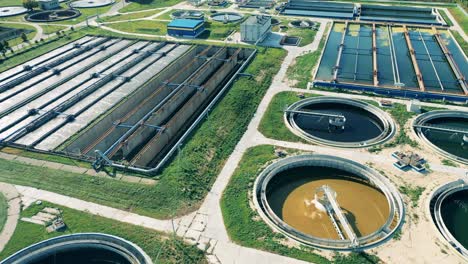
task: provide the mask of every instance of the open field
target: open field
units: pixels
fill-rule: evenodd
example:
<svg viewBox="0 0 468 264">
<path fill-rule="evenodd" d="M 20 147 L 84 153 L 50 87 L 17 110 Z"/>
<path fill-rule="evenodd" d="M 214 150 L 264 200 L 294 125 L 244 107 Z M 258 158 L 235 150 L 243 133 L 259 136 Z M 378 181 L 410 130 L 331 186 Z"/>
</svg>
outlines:
<svg viewBox="0 0 468 264">
<path fill-rule="evenodd" d="M 105 26 L 121 31 L 132 33 L 130 32 L 153 35 L 159 36 L 167 34 L 167 22 L 158 21 L 150 20 L 138 20 L 134 21 L 122 22 L 117 23 L 107 24 Z"/>
<path fill-rule="evenodd" d="M 152 16 L 162 11 L 160 10 L 154 10 L 150 11 L 147 11 L 135 13 L 123 14 L 119 14 L 112 16 L 105 17 L 99 20 L 102 22 L 109 22 L 122 21 L 136 19 L 144 18 Z"/>
</svg>

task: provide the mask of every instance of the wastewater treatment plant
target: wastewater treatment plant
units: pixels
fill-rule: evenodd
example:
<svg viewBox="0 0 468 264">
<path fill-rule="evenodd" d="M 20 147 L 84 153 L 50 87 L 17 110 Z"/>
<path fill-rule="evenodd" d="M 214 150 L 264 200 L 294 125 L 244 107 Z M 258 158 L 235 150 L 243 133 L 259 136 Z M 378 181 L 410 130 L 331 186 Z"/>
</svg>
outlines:
<svg viewBox="0 0 468 264">
<path fill-rule="evenodd" d="M 131 0 L 6 0 L 0 3 L 0 264 L 99 263 L 136 264 L 169 263 L 249 263 L 382 264 L 468 263 L 468 53 L 467 3 L 462 1 L 382 1 L 258 0 L 216 1 L 190 0 L 149 1 Z"/>
</svg>

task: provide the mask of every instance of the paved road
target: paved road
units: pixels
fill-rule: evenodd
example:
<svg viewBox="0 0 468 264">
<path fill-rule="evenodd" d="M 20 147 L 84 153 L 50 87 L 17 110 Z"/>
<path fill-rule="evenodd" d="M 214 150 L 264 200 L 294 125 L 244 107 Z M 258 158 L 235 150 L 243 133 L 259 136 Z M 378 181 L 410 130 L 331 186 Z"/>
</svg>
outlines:
<svg viewBox="0 0 468 264">
<path fill-rule="evenodd" d="M 4 195 L 8 202 L 7 220 L 0 234 L 0 253 L 4 248 L 6 244 L 7 244 L 14 232 L 19 218 L 21 206 L 20 205 L 21 200 L 19 194 L 13 185 L 2 183 L 0 183 L 0 192 Z"/>
</svg>

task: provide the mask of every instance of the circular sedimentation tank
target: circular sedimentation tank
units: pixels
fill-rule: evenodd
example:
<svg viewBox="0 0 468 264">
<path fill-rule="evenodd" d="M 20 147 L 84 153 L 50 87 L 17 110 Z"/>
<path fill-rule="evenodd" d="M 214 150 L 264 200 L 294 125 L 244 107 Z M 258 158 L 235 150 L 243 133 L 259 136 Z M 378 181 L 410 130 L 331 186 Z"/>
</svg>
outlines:
<svg viewBox="0 0 468 264">
<path fill-rule="evenodd" d="M 171 13 L 171 18 L 176 19 L 204 19 L 204 13 L 199 11 L 192 11 L 181 10 Z"/>
<path fill-rule="evenodd" d="M 21 6 L 8 6 L 4 7 L 0 7 L 0 17 L 6 17 L 20 15 L 26 13 L 27 13 L 28 10 L 25 8 Z"/>
<path fill-rule="evenodd" d="M 67 9 L 65 10 L 51 10 L 38 12 L 30 15 L 26 16 L 26 20 L 32 22 L 53 22 L 67 20 L 75 18 L 81 15 L 80 11 L 75 9 Z"/>
<path fill-rule="evenodd" d="M 81 233 L 77 234 L 67 235 L 52 238 L 32 245 L 12 255 L 3 261 L 6 263 L 13 264 L 35 264 L 58 263 L 76 264 L 89 263 L 103 263 L 126 264 L 151 264 L 152 262 L 149 256 L 140 248 L 136 245 L 122 238 L 105 234 L 95 233 Z"/>
<path fill-rule="evenodd" d="M 448 183 L 440 187 L 433 193 L 430 204 L 431 216 L 438 229 L 443 236 L 449 243 L 453 247 L 464 257 L 468 260 L 468 225 L 466 224 L 468 221 L 468 182 L 461 179 L 460 180 Z"/>
<path fill-rule="evenodd" d="M 314 26 L 315 24 L 314 22 L 305 20 L 294 20 L 289 23 L 289 26 L 296 28 L 310 28 Z"/>
<path fill-rule="evenodd" d="M 356 162 L 333 156 L 310 154 L 289 157 L 276 162 L 267 167 L 259 176 L 254 185 L 254 202 L 261 216 L 272 228 L 301 243 L 318 248 L 336 250 L 360 250 L 373 247 L 382 243 L 391 238 L 393 234 L 402 224 L 404 212 L 403 202 L 398 192 L 388 180 L 373 170 Z M 333 214 L 329 203 L 324 200 L 328 196 L 324 196 L 326 187 L 332 195 L 341 211 L 348 224 L 343 223 L 337 213 Z M 349 227 L 355 235 L 346 232 L 345 226 Z"/>
<path fill-rule="evenodd" d="M 309 141 L 316 143 L 337 147 L 367 147 L 385 142 L 393 136 L 395 132 L 395 124 L 389 114 L 382 110 L 368 103 L 356 100 L 333 97 L 324 97 L 308 98 L 297 102 L 289 106 L 285 112 L 284 117 L 286 124 L 291 131 L 297 135 Z"/>
<path fill-rule="evenodd" d="M 468 164 L 468 112 L 462 111 L 442 110 L 438 110 L 425 113 L 419 116 L 414 120 L 413 125 L 414 130 L 419 138 L 440 154 L 453 160 L 466 164 Z"/>
<path fill-rule="evenodd" d="M 271 19 L 271 24 L 272 26 L 277 25 L 279 25 L 281 23 L 278 19 L 274 18 Z"/>
<path fill-rule="evenodd" d="M 70 3 L 70 7 L 75 8 L 93 8 L 105 6 L 115 3 L 115 0 L 81 0 L 77 1 L 72 1 L 74 2 Z"/>
<path fill-rule="evenodd" d="M 211 19 L 218 22 L 226 23 L 230 23 L 239 21 L 243 19 L 243 15 L 239 13 L 229 12 L 222 12 L 220 13 L 216 13 L 212 15 L 211 14 Z"/>
</svg>

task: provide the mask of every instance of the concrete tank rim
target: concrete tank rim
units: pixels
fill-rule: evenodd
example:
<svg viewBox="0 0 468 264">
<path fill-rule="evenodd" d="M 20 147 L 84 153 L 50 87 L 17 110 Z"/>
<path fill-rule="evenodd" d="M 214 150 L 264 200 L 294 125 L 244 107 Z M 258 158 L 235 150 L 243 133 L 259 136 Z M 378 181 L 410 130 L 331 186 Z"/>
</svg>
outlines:
<svg viewBox="0 0 468 264">
<path fill-rule="evenodd" d="M 455 240 L 457 242 L 454 244 L 460 244 L 451 234 L 446 227 L 444 222 L 440 223 L 435 217 L 437 207 L 431 210 L 431 204 L 434 198 L 440 199 L 441 192 L 444 196 L 443 199 L 452 194 L 464 190 L 468 190 L 468 180 L 460 179 L 456 180 L 452 180 L 446 181 L 430 192 L 425 206 L 426 208 L 425 212 L 427 213 L 433 223 L 432 227 L 433 227 L 437 235 L 460 259 L 464 261 L 468 261 L 468 254 L 464 255 L 463 253 L 456 249 L 451 241 Z M 450 193 L 444 193 L 444 191 L 450 191 L 454 188 L 454 191 Z M 443 232 L 438 228 L 441 228 L 447 232 Z M 460 186 L 464 182 L 466 186 Z M 445 236 L 448 232 L 449 237 Z M 465 251 L 468 252 L 468 249 L 465 248 Z"/>
<path fill-rule="evenodd" d="M 414 134 L 422 143 L 430 148 L 440 155 L 451 160 L 459 163 L 468 165 L 468 160 L 450 153 L 440 148 L 431 142 L 421 131 L 414 127 L 414 126 L 423 124 L 428 121 L 438 118 L 449 117 L 454 117 L 454 115 L 461 115 L 462 118 L 468 119 L 468 112 L 459 110 L 434 110 L 418 115 L 413 121 L 411 127 Z"/>
<path fill-rule="evenodd" d="M 27 9 L 19 5 L 14 5 L 10 6 L 6 6 L 0 7 L 0 17 L 7 17 L 19 15 L 27 13 L 28 11 Z M 12 8 L 17 10 L 17 11 L 13 13 L 11 12 L 7 12 L 9 14 L 5 14 L 6 12 L 6 11 L 10 11 Z"/>
<path fill-rule="evenodd" d="M 107 6 L 111 5 L 115 3 L 115 0 L 76 0 L 78 1 L 73 1 L 68 5 L 72 8 L 95 8 Z M 96 4 L 87 4 L 85 3 L 93 2 Z"/>
<path fill-rule="evenodd" d="M 394 119 L 385 111 L 377 107 L 366 102 L 354 99 L 344 98 L 333 96 L 321 96 L 317 97 L 311 97 L 300 100 L 288 106 L 287 110 L 299 110 L 300 108 L 310 104 L 331 103 L 345 104 L 360 108 L 377 117 L 384 126 L 384 130 L 379 136 L 362 142 L 342 142 L 327 140 L 311 135 L 299 127 L 295 122 L 292 115 L 286 112 L 283 115 L 284 122 L 289 130 L 294 134 L 309 142 L 333 147 L 344 148 L 366 148 L 383 143 L 393 138 L 396 132 L 396 125 Z"/>
<path fill-rule="evenodd" d="M 204 17 L 205 15 L 202 11 L 194 10 L 178 10 L 174 11 L 170 14 L 171 18 L 175 19 L 180 18 L 184 18 L 184 16 L 178 16 L 174 15 L 177 13 L 178 14 L 180 13 L 181 15 L 187 13 L 188 13 L 188 16 L 197 16 Z"/>
<path fill-rule="evenodd" d="M 230 20 L 226 22 L 229 23 L 233 23 L 241 21 L 244 17 L 245 16 L 241 13 L 231 12 L 218 12 L 220 13 L 215 13 L 209 16 L 211 20 L 213 20 L 217 22 L 222 22 L 222 21 L 214 19 L 214 17 L 228 15 L 234 15 L 239 16 L 239 18 L 234 20 Z"/>
<path fill-rule="evenodd" d="M 291 156 L 277 160 L 265 167 L 255 180 L 253 188 L 253 202 L 256 210 L 260 216 L 272 229 L 281 233 L 293 240 L 305 245 L 320 249 L 329 250 L 345 251 L 362 250 L 372 248 L 382 244 L 392 238 L 396 231 L 400 229 L 403 223 L 405 212 L 405 206 L 402 198 L 400 194 L 393 184 L 386 178 L 373 169 L 352 160 L 330 155 L 316 154 L 302 154 Z M 305 159 L 311 158 L 331 162 L 345 162 L 350 165 L 359 167 L 364 170 L 360 172 L 366 175 L 356 175 L 359 177 L 364 178 L 368 177 L 368 180 L 372 182 L 386 197 L 390 210 L 393 210 L 384 226 L 391 224 L 392 220 L 396 217 L 398 218 L 397 223 L 393 229 L 381 238 L 375 239 L 380 230 L 366 236 L 360 238 L 371 242 L 356 247 L 350 247 L 348 244 L 346 247 L 330 246 L 330 243 L 335 243 L 343 241 L 317 238 L 305 234 L 291 227 L 286 223 L 280 219 L 278 223 L 274 222 L 278 220 L 276 214 L 267 212 L 263 206 L 262 202 L 266 199 L 265 189 L 268 183 L 264 183 L 265 178 L 268 177 L 277 166 L 283 167 L 295 163 L 299 163 Z M 314 243 L 313 241 L 325 242 L 329 244 L 325 244 Z M 304 237 L 299 237 L 292 233 L 291 230 Z M 376 183 L 386 186 L 383 188 Z M 284 227 L 291 229 L 290 231 L 284 229 Z M 268 181 L 275 176 L 274 174 Z M 309 240 L 303 238 L 311 238 Z"/>
<path fill-rule="evenodd" d="M 122 251 L 121 255 L 130 253 L 129 257 L 133 259 L 134 263 L 143 264 L 152 264 L 153 262 L 143 249 L 136 244 L 128 240 L 118 236 L 102 233 L 97 233 L 88 232 L 84 233 L 78 233 L 59 236 L 40 241 L 24 248 L 12 254 L 0 262 L 0 264 L 4 264 L 17 263 L 18 260 L 23 260 L 28 257 L 28 254 L 38 253 L 40 251 L 45 249 L 46 251 L 51 250 L 49 243 L 57 242 L 59 245 L 56 246 L 69 246 L 71 245 L 76 246 L 90 244 L 96 244 L 100 245 L 99 241 L 108 239 L 113 241 L 108 241 L 104 245 L 109 247 L 113 247 L 117 250 Z M 134 249 L 139 256 L 137 256 L 132 252 L 124 252 L 123 247 L 130 247 L 130 249 Z M 141 262 L 137 259 L 140 258 L 145 262 Z M 118 245 L 117 242 L 123 243 L 123 245 Z M 78 239 L 75 243 L 74 239 Z M 83 237 L 82 240 L 78 238 Z"/>
<path fill-rule="evenodd" d="M 32 14 L 26 16 L 25 19 L 30 22 L 46 23 L 51 22 L 55 22 L 68 20 L 76 18 L 80 16 L 81 14 L 81 12 L 77 9 L 76 9 L 70 8 L 72 9 L 56 10 L 50 10 L 42 11 Z M 50 20 L 36 19 L 30 17 L 33 16 L 40 14 L 57 12 L 58 11 L 70 11 L 75 13 L 75 14 L 69 17 L 62 18 L 53 20 Z"/>
</svg>

